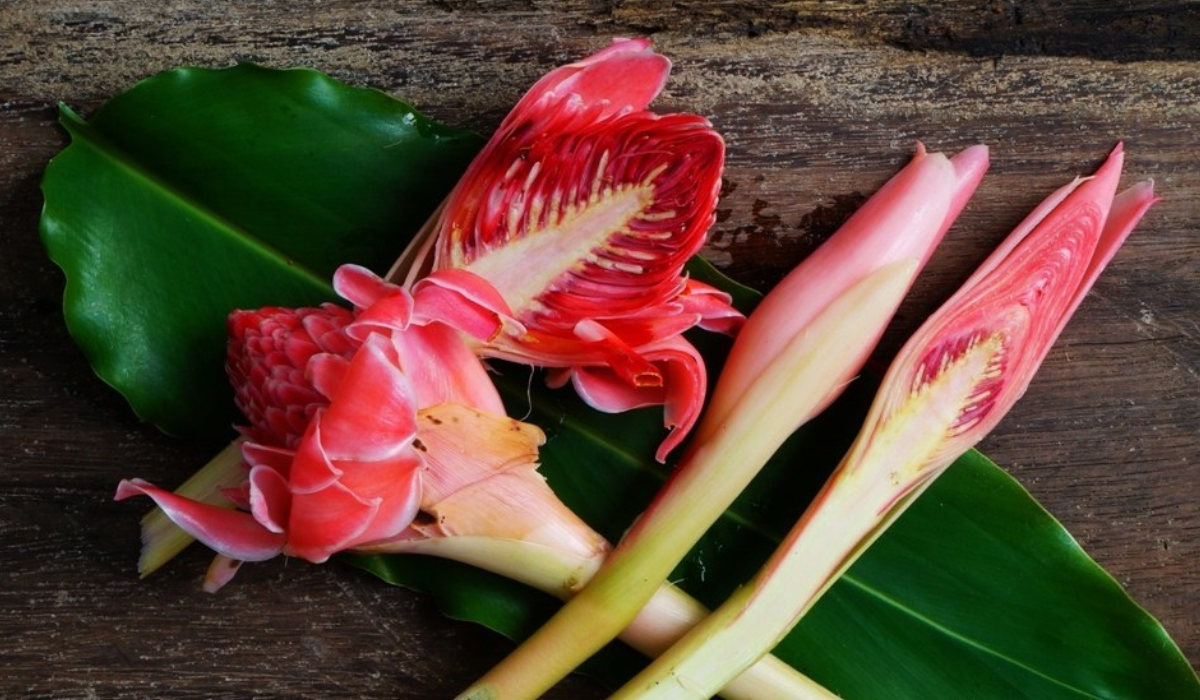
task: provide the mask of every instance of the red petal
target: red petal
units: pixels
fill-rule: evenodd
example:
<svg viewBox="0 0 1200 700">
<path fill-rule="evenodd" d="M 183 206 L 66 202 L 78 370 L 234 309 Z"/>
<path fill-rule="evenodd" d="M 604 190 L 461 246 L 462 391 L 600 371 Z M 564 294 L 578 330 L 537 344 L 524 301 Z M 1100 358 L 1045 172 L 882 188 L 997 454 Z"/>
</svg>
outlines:
<svg viewBox="0 0 1200 700">
<path fill-rule="evenodd" d="M 287 481 L 277 470 L 260 466 L 251 470 L 249 481 L 249 502 L 252 515 L 259 523 L 272 532 L 284 533 L 289 519 L 291 504 L 291 495 Z"/>
<path fill-rule="evenodd" d="M 443 322 L 479 340 L 491 341 L 498 335 L 507 323 L 514 324 L 507 303 L 491 284 L 482 278 L 464 270 L 446 270 L 437 272 L 417 282 L 413 289 L 417 318 L 416 323 Z"/>
<path fill-rule="evenodd" d="M 657 116 L 646 112 L 621 116 L 579 132 L 543 134 L 529 144 L 511 144 L 507 152 L 498 154 L 491 177 L 475 184 L 482 189 L 476 205 L 450 210 L 441 235 L 437 268 L 463 267 L 487 279 L 502 293 L 517 320 L 541 332 L 567 334 L 581 318 L 613 319 L 671 300 L 684 289 L 679 273 L 687 259 L 698 250 L 713 216 L 723 157 L 723 142 L 702 118 L 689 115 Z"/>
<path fill-rule="evenodd" d="M 144 495 L 151 497 L 170 519 L 183 530 L 215 551 L 231 558 L 246 561 L 260 561 L 274 557 L 282 551 L 283 537 L 264 528 L 249 514 L 194 501 L 174 494 L 139 479 L 120 481 L 115 500 L 122 500 L 131 496 Z"/>
<path fill-rule="evenodd" d="M 673 430 L 660 446 L 656 454 L 657 461 L 664 462 L 668 454 L 684 440 L 696 423 L 702 407 L 707 383 L 705 366 L 694 346 L 677 336 L 653 348 L 640 350 L 644 356 L 655 365 L 663 379 L 662 386 L 633 386 L 608 369 L 595 367 L 575 367 L 571 373 L 571 380 L 578 393 L 590 405 L 605 412 L 621 412 L 651 405 L 664 405 L 664 425 Z"/>
<path fill-rule="evenodd" d="M 247 442 L 242 445 L 242 457 L 251 468 L 264 467 L 272 469 L 286 477 L 289 473 L 292 462 L 295 456 L 295 451 L 290 449 L 282 448 L 251 442 Z"/>
<path fill-rule="evenodd" d="M 455 403 L 498 414 L 505 414 L 502 401 L 484 365 L 455 329 L 439 323 L 426 326 L 414 326 L 404 333 L 395 334 L 393 339 L 404 374 L 412 384 L 416 406 L 426 407 L 444 403 Z"/>
<path fill-rule="evenodd" d="M 345 377 L 350 362 L 345 358 L 327 352 L 312 356 L 307 367 L 307 374 L 315 390 L 328 399 L 337 393 Z"/>
<path fill-rule="evenodd" d="M 412 387 L 398 365 L 395 348 L 381 335 L 371 335 L 351 361 L 339 388 L 322 420 L 320 442 L 332 460 L 376 461 L 391 457 L 408 448 L 415 433 L 415 405 Z"/>
<path fill-rule="evenodd" d="M 686 312 L 697 314 L 700 318 L 698 325 L 705 330 L 731 335 L 736 334 L 745 321 L 745 316 L 732 306 L 730 295 L 702 282 L 688 279 L 686 292 L 678 298 Z"/>
<path fill-rule="evenodd" d="M 294 496 L 285 552 L 319 564 L 335 553 L 362 543 L 396 536 L 410 525 L 418 510 L 420 493 L 418 460 L 399 460 L 385 465 L 372 465 L 373 483 L 380 488 L 373 495 L 365 497 L 340 483 L 316 492 Z M 346 473 L 359 472 L 364 465 L 347 465 Z"/>
<path fill-rule="evenodd" d="M 644 39 L 617 39 L 608 47 L 580 61 L 553 70 L 537 82 L 516 105 L 501 127 L 501 131 L 517 123 L 535 118 L 539 112 L 552 112 L 561 109 L 561 101 L 568 96 L 574 96 L 578 109 L 593 107 L 600 109 L 595 118 L 603 118 L 620 112 L 642 110 L 658 95 L 665 83 L 670 69 L 670 61 L 665 57 L 654 53 L 649 41 Z"/>
</svg>

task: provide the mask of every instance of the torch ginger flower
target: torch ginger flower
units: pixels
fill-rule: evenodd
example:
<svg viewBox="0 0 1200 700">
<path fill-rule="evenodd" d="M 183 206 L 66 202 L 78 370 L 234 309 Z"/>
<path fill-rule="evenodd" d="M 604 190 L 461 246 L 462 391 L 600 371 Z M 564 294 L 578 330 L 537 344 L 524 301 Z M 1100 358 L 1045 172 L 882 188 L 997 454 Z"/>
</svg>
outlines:
<svg viewBox="0 0 1200 700">
<path fill-rule="evenodd" d="M 459 697 L 468 700 L 533 700 L 623 630 L 704 532 L 724 512 L 787 437 L 835 398 L 861 367 L 916 276 L 976 188 L 988 165 L 987 149 L 977 145 L 950 159 L 919 147 L 911 163 L 882 187 L 833 237 L 789 275 L 763 301 L 739 333 L 705 418 L 675 474 L 609 557 L 596 577 L 537 633 Z"/>
<path fill-rule="evenodd" d="M 703 117 L 686 114 L 659 115 L 645 110 L 665 83 L 671 64 L 644 40 L 619 40 L 597 54 L 548 73 L 521 99 L 448 197 L 437 220 L 433 270 L 470 272 L 459 279 L 466 293 L 480 297 L 498 295 L 504 302 L 491 310 L 510 320 L 496 336 L 476 344 L 481 355 L 552 368 L 551 384 L 572 383 L 588 404 L 611 413 L 645 405 L 665 405 L 664 423 L 673 430 L 657 453 L 660 461 L 683 440 L 698 417 L 707 387 L 704 365 L 681 333 L 694 326 L 725 332 L 735 331 L 741 320 L 725 294 L 682 275 L 683 265 L 699 250 L 714 219 L 724 155 L 724 142 Z"/>
<path fill-rule="evenodd" d="M 486 313 L 474 313 L 474 300 L 457 297 L 453 284 L 432 279 L 415 287 L 413 293 L 384 283 L 362 268 L 342 266 L 335 277 L 335 289 L 361 308 L 350 324 L 343 312 L 328 309 L 293 312 L 269 309 L 257 316 L 235 315 L 230 324 L 236 339 L 230 364 L 231 377 L 244 380 L 238 387 L 239 401 L 254 424 L 245 431 L 253 440 L 241 446 L 249 471 L 243 487 L 224 491 L 241 510 L 233 510 L 175 495 L 140 480 L 124 481 L 116 496 L 150 495 L 173 522 L 230 561 L 261 561 L 282 553 L 320 563 L 338 551 L 403 535 L 413 523 L 426 490 L 421 487 L 426 464 L 418 428 L 422 419 L 437 421 L 437 414 L 458 405 L 479 415 L 500 416 L 493 421 L 476 420 L 469 441 L 477 447 L 511 425 L 485 367 L 462 340 L 461 331 L 495 334 L 497 321 Z M 434 319 L 453 306 L 455 328 Z M 590 531 L 563 507 L 567 527 Z M 288 329 L 282 333 L 261 334 L 263 326 Z M 535 455 L 540 433 L 531 426 L 533 449 Z M 306 414 L 312 416 L 298 437 L 296 431 Z"/>
<path fill-rule="evenodd" d="M 826 485 L 753 582 L 737 591 L 726 603 L 614 696 L 612 700 L 655 700 L 708 698 L 727 680 L 774 646 L 847 568 L 951 462 L 985 436 L 1021 396 L 1051 346 L 1096 279 L 1155 198 L 1151 183 L 1140 183 L 1114 198 L 1123 158 L 1119 145 L 1093 178 L 1076 181 L 1054 193 L 1025 220 L 965 284 L 905 345 L 886 374 L 862 431 Z"/>
</svg>

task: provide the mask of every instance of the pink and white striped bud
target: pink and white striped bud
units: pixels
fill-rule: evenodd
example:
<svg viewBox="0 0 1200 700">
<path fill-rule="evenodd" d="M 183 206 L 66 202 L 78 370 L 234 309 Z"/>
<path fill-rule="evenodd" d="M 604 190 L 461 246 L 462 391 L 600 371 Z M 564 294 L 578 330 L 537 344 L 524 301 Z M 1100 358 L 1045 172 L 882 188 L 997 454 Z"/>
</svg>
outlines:
<svg viewBox="0 0 1200 700">
<path fill-rule="evenodd" d="M 917 421 L 914 411 L 930 414 L 918 419 L 926 430 L 937 433 L 937 441 L 919 469 L 928 470 L 944 467 L 984 437 L 1022 396 L 1046 354 L 1105 266 L 1155 199 L 1151 182 L 1138 183 L 1119 195 L 1115 194 L 1124 158 L 1120 144 L 1093 177 L 1075 181 L 1055 192 L 1026 218 L 951 299 L 921 327 L 899 353 L 885 379 L 871 417 L 880 426 L 899 419 Z"/>
</svg>

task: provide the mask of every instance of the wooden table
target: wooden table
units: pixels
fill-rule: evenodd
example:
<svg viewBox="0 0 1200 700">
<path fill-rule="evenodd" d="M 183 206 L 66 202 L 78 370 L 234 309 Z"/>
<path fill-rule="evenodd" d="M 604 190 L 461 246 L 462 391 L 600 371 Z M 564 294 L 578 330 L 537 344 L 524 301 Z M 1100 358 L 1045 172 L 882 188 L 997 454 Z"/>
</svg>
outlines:
<svg viewBox="0 0 1200 700">
<path fill-rule="evenodd" d="M 1025 398 L 981 448 L 1016 475 L 1141 603 L 1161 619 L 1193 663 L 1200 659 L 1200 511 L 1198 507 L 1200 407 L 1200 243 L 1200 8 L 1195 3 L 1107 2 L 1103 0 L 959 2 L 937 11 L 897 2 L 686 3 L 500 0 L 247 2 L 234 7 L 198 2 L 10 0 L 0 5 L 0 404 L 0 696 L 16 698 L 445 698 L 498 659 L 510 645 L 480 628 L 443 619 L 422 596 L 384 586 L 358 570 L 281 560 L 249 567 L 219 596 L 200 593 L 198 581 L 208 556 L 198 547 L 146 582 L 135 576 L 139 504 L 115 504 L 110 499 L 117 479 L 134 473 L 175 484 L 204 462 L 212 447 L 180 444 L 137 422 L 120 397 L 97 381 L 64 330 L 60 308 L 63 277 L 43 254 L 37 233 L 42 169 L 67 140 L 54 121 L 60 99 L 86 114 L 145 76 L 181 64 L 221 66 L 248 59 L 275 66 L 305 65 L 409 99 L 436 119 L 488 132 L 538 75 L 623 35 L 649 35 L 677 66 L 659 106 L 709 115 L 728 140 L 727 187 L 706 255 L 753 284 L 768 284 L 805 255 L 908 157 L 916 139 L 948 152 L 982 140 L 993 148 L 992 172 L 927 271 L 886 343 L 892 349 L 1036 202 L 1076 174 L 1090 172 L 1119 138 L 1128 146 L 1126 182 L 1153 177 L 1163 197 L 1082 306 Z M 603 697 L 601 688 L 576 678 L 554 692 L 558 698 Z"/>
</svg>

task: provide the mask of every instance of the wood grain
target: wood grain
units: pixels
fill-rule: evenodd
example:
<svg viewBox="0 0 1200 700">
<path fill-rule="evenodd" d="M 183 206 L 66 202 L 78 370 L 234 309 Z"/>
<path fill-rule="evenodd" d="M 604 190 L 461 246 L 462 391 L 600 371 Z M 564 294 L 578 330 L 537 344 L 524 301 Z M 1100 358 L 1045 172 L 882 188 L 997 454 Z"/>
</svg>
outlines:
<svg viewBox="0 0 1200 700">
<path fill-rule="evenodd" d="M 677 67 L 658 108 L 697 111 L 711 118 L 730 144 L 725 191 L 707 256 L 753 284 L 768 285 L 812 249 L 907 158 L 917 138 L 942 151 L 982 141 L 992 146 L 993 169 L 906 305 L 884 346 L 892 349 L 1028 210 L 1053 188 L 1094 167 L 1119 138 L 1129 150 L 1125 181 L 1153 178 L 1164 198 L 1119 255 L 1058 343 L 1027 396 L 982 448 L 1023 482 L 1142 605 L 1160 618 L 1194 664 L 1200 659 L 1200 512 L 1198 508 L 1200 408 L 1200 246 L 1196 234 L 1200 197 L 1200 11 L 1195 3 L 959 1 L 934 10 L 903 2 L 663 3 L 648 0 L 275 2 L 44 1 L 0 3 L 0 436 L 0 697 L 29 698 L 446 698 L 507 651 L 507 643 L 477 628 L 443 619 L 424 599 L 344 568 L 282 561 L 247 567 L 228 590 L 210 597 L 197 588 L 206 557 L 196 550 L 145 582 L 134 574 L 140 505 L 110 502 L 116 480 L 135 473 L 175 484 L 204 462 L 212 446 L 181 445 L 136 422 L 120 398 L 96 379 L 62 328 L 60 272 L 44 257 L 37 235 L 40 172 L 66 141 L 54 120 L 58 100 L 87 113 L 146 75 L 182 64 L 221 66 L 248 59 L 276 66 L 305 65 L 406 98 L 437 119 L 488 132 L 536 77 L 621 35 L 649 34 Z M 604 697 L 587 679 L 573 679 L 554 691 L 557 698 Z"/>
</svg>

